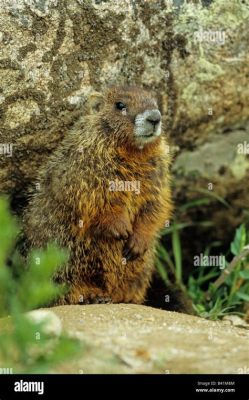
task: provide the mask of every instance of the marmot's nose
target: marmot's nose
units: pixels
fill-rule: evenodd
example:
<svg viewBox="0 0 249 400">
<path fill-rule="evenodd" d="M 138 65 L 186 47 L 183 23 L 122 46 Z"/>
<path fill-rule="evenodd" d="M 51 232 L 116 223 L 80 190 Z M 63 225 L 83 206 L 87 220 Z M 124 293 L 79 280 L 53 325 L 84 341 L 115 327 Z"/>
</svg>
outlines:
<svg viewBox="0 0 249 400">
<path fill-rule="evenodd" d="M 159 110 L 152 110 L 148 112 L 147 116 L 146 121 L 150 122 L 155 128 L 156 126 L 161 120 L 161 114 Z"/>
</svg>

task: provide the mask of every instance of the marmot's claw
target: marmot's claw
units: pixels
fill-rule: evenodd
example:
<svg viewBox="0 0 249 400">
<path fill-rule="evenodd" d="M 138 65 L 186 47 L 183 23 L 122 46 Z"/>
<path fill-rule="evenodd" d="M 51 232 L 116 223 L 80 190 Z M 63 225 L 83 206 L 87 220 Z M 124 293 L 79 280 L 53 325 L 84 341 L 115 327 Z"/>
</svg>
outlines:
<svg viewBox="0 0 249 400">
<path fill-rule="evenodd" d="M 111 228 L 111 231 L 114 237 L 119 240 L 127 240 L 130 235 L 132 234 L 132 227 L 128 224 L 120 223 L 119 225 Z"/>
<path fill-rule="evenodd" d="M 133 249 L 128 247 L 125 247 L 123 253 L 123 257 L 128 261 L 132 261 L 139 257 L 141 255 L 138 253 L 133 251 Z"/>
<path fill-rule="evenodd" d="M 114 234 L 115 239 L 120 240 L 124 240 L 128 239 L 129 235 L 128 233 L 121 233 L 123 234 L 116 232 L 118 231 L 113 231 L 113 236 Z"/>
<path fill-rule="evenodd" d="M 145 241 L 140 239 L 142 238 L 136 235 L 131 235 L 133 236 L 130 236 L 124 248 L 123 253 L 123 257 L 126 258 L 127 261 L 132 261 L 138 258 L 139 257 L 143 256 L 147 249 L 147 246 Z"/>
<path fill-rule="evenodd" d="M 111 238 L 115 238 L 117 240 L 127 240 L 132 233 L 132 228 L 128 225 L 120 223 L 118 224 L 113 223 L 105 228 L 105 229 L 100 227 L 94 228 L 94 235 L 100 235 L 103 237 Z"/>
<path fill-rule="evenodd" d="M 87 304 L 105 304 L 112 303 L 112 299 L 109 297 L 92 297 L 94 298 L 89 298 L 85 299 L 83 303 L 79 303 L 84 305 Z"/>
<path fill-rule="evenodd" d="M 93 299 L 92 302 L 94 304 L 107 304 L 112 302 L 111 298 L 109 297 L 97 297 Z"/>
</svg>

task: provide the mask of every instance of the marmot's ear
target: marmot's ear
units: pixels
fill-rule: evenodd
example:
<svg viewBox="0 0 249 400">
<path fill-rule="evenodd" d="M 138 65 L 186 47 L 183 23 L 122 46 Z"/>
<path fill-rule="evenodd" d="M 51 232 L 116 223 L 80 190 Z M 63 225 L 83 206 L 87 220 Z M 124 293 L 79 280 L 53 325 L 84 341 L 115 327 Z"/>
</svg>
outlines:
<svg viewBox="0 0 249 400">
<path fill-rule="evenodd" d="M 95 114 L 99 112 L 103 103 L 104 99 L 103 94 L 102 94 L 98 92 L 91 92 L 85 104 L 85 109 L 86 107 L 87 114 Z"/>
</svg>

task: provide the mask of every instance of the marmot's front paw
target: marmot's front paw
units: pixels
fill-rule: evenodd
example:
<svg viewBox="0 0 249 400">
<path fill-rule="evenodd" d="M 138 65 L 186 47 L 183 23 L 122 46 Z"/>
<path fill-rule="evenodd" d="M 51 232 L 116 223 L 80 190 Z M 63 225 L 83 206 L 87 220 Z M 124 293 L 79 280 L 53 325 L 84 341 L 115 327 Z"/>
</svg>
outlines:
<svg viewBox="0 0 249 400">
<path fill-rule="evenodd" d="M 109 231 L 113 237 L 114 236 L 117 239 L 123 240 L 122 239 L 126 240 L 132 233 L 132 227 L 131 223 L 127 220 L 118 219 L 112 223 L 109 228 Z"/>
<path fill-rule="evenodd" d="M 140 235 L 137 233 L 138 234 L 131 235 L 126 244 L 124 247 L 123 253 L 123 257 L 128 261 L 132 261 L 141 256 L 145 253 L 148 248 L 148 242 L 144 236 Z"/>
<path fill-rule="evenodd" d="M 107 224 L 106 223 L 97 227 L 94 231 L 94 233 L 103 237 L 112 238 L 114 238 L 118 240 L 126 240 L 132 233 L 132 226 L 129 220 L 125 218 L 122 218 L 118 216 L 117 217 L 113 216 L 111 221 L 110 219 Z"/>
</svg>

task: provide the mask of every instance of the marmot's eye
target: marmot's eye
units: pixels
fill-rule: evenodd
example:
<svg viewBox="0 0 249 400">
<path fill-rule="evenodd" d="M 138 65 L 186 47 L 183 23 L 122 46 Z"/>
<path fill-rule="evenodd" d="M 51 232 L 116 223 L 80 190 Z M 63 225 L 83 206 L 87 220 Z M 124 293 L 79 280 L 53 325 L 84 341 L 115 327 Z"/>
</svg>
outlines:
<svg viewBox="0 0 249 400">
<path fill-rule="evenodd" d="M 117 109 L 120 110 L 126 109 L 126 105 L 125 104 L 121 102 L 118 102 L 115 104 Z"/>
</svg>

